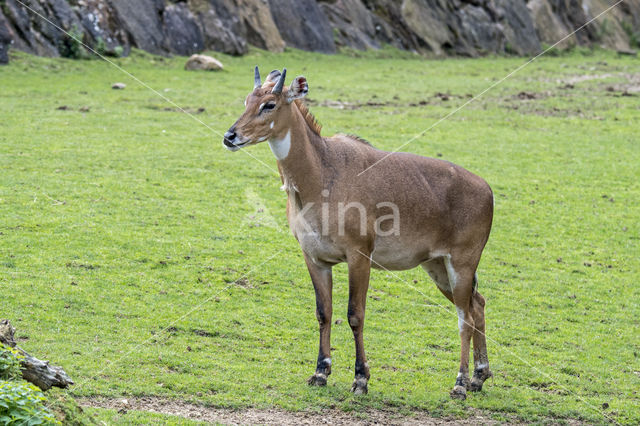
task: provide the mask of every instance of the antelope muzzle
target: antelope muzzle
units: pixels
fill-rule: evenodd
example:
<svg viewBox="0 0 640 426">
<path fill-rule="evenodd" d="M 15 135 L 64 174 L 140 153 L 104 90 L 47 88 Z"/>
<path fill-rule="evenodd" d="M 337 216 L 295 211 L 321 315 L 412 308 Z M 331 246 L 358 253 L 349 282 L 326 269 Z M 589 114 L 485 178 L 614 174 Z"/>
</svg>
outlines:
<svg viewBox="0 0 640 426">
<path fill-rule="evenodd" d="M 243 147 L 248 141 L 247 141 L 236 133 L 235 126 L 227 131 L 224 135 L 223 144 L 228 150 L 232 151 L 236 151 Z"/>
</svg>

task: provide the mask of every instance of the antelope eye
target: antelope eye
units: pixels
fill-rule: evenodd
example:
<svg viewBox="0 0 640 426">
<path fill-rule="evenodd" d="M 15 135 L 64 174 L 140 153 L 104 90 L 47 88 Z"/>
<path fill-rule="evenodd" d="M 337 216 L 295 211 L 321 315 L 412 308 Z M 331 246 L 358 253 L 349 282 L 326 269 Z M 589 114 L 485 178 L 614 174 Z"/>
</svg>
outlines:
<svg viewBox="0 0 640 426">
<path fill-rule="evenodd" d="M 260 110 L 260 114 L 261 113 L 264 111 L 269 111 L 274 109 L 276 105 L 275 102 L 268 102 L 264 104 L 263 104 Z"/>
</svg>

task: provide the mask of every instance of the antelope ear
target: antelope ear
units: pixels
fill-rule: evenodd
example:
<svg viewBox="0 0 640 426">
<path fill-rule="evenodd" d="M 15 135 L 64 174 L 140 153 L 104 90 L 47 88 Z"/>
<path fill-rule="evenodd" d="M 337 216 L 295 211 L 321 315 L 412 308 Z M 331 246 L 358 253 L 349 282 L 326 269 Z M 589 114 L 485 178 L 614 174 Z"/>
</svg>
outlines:
<svg viewBox="0 0 640 426">
<path fill-rule="evenodd" d="M 306 78 L 302 76 L 299 76 L 294 79 L 289 88 L 287 94 L 287 99 L 290 104 L 294 99 L 299 99 L 305 96 L 308 92 L 308 86 Z"/>
</svg>

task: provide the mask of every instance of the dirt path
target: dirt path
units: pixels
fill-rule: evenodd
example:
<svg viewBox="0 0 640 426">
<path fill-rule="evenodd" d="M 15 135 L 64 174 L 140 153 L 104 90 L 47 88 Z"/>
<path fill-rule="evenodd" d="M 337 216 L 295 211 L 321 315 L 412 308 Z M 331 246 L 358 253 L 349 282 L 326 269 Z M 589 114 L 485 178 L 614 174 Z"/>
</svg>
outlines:
<svg viewBox="0 0 640 426">
<path fill-rule="evenodd" d="M 396 413 L 379 410 L 369 410 L 358 415 L 337 410 L 328 410 L 321 413 L 299 412 L 291 412 L 275 409 L 260 410 L 256 409 L 232 410 L 211 408 L 179 401 L 151 397 L 115 399 L 99 398 L 87 398 L 78 400 L 81 406 L 112 409 L 124 412 L 131 410 L 147 411 L 178 416 L 194 420 L 231 425 L 261 424 L 290 426 L 295 425 L 333 425 L 337 426 L 348 425 L 447 425 L 496 424 L 496 422 L 479 414 L 462 420 L 434 418 L 425 413 L 416 412 L 410 417 L 400 415 Z"/>
</svg>

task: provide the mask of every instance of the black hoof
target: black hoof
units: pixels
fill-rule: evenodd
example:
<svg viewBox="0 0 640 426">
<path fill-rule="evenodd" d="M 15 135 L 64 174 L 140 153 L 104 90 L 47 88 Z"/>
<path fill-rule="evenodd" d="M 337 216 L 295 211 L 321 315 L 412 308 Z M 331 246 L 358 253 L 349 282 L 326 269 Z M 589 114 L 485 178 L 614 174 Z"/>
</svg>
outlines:
<svg viewBox="0 0 640 426">
<path fill-rule="evenodd" d="M 353 383 L 351 390 L 351 392 L 355 395 L 363 395 L 368 393 L 368 380 L 365 378 L 356 378 Z"/>
<path fill-rule="evenodd" d="M 469 389 L 473 392 L 478 392 L 482 390 L 483 384 L 485 380 L 492 376 L 491 371 L 487 368 L 483 369 L 476 369 L 472 378 Z"/>
<path fill-rule="evenodd" d="M 325 374 L 317 373 L 312 376 L 307 381 L 310 386 L 326 386 L 327 382 L 327 377 Z"/>
<path fill-rule="evenodd" d="M 476 381 L 475 378 L 471 381 L 470 389 L 469 390 L 473 392 L 477 392 L 481 391 L 483 386 L 483 382 L 479 381 Z"/>
<path fill-rule="evenodd" d="M 456 384 L 450 393 L 450 397 L 453 399 L 465 400 L 466 398 L 466 393 L 467 391 L 465 386 L 457 385 Z"/>
</svg>

